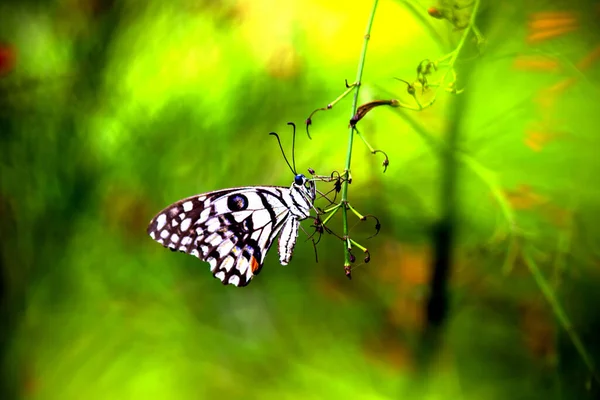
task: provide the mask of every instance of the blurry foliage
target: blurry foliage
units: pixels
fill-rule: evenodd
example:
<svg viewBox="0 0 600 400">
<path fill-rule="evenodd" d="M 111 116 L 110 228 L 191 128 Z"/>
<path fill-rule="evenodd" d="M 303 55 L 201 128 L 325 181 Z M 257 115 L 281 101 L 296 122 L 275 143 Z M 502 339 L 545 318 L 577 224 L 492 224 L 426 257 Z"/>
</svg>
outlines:
<svg viewBox="0 0 600 400">
<path fill-rule="evenodd" d="M 0 6 L 0 268 L 4 398 L 58 399 L 155 398 L 428 398 L 432 399 L 595 398 L 599 388 L 538 282 L 545 281 L 593 361 L 600 360 L 598 298 L 600 258 L 598 124 L 600 35 L 597 29 L 600 7 L 598 1 L 482 2 L 476 24 L 485 39 L 480 55 L 472 41 L 456 65 L 460 95 L 441 92 L 433 105 L 419 112 L 383 107 L 374 109 L 359 122 L 362 135 L 389 155 L 390 165 L 384 176 L 380 160 L 355 140 L 350 195 L 353 206 L 379 216 L 382 234 L 368 241 L 372 262 L 355 267 L 352 282 L 343 277 L 343 249 L 332 236 L 322 238 L 317 265 L 310 244 L 300 239 L 291 266 L 281 267 L 271 253 L 262 274 L 246 289 L 221 286 L 198 259 L 162 249 L 145 236 L 145 227 L 153 213 L 174 200 L 200 192 L 241 185 L 289 184 L 292 178 L 268 132 L 279 131 L 286 142 L 287 120 L 299 121 L 344 91 L 344 80 L 353 77 L 370 2 L 278 2 L 241 0 L 152 2 L 84 0 L 1 2 Z M 468 9 L 449 20 L 441 10 L 458 2 L 381 1 L 375 18 L 361 90 L 362 103 L 383 98 L 412 99 L 403 80 L 423 84 L 414 74 L 422 60 L 443 58 L 458 42 Z M 445 165 L 433 143 L 444 143 L 452 123 L 459 127 L 456 145 L 456 233 L 450 288 L 452 304 L 445 331 L 426 369 L 420 360 L 434 250 L 430 234 L 444 211 L 439 192 Z M 297 165 L 325 174 L 343 169 L 350 102 L 343 100 L 311 126 L 312 142 L 299 135 Z M 372 234 L 370 222 L 352 230 L 361 240 Z M 416 95 L 429 102 L 432 93 L 415 86 Z"/>
</svg>

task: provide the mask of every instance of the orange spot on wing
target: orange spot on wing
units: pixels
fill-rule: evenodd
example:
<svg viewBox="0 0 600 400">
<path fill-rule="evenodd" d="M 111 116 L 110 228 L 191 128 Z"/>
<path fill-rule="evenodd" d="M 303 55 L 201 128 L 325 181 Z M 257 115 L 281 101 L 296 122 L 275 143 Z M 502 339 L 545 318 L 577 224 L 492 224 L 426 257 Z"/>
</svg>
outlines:
<svg viewBox="0 0 600 400">
<path fill-rule="evenodd" d="M 250 264 L 251 270 L 253 273 L 259 269 L 260 267 L 260 265 L 257 259 L 253 256 L 250 259 Z"/>
</svg>

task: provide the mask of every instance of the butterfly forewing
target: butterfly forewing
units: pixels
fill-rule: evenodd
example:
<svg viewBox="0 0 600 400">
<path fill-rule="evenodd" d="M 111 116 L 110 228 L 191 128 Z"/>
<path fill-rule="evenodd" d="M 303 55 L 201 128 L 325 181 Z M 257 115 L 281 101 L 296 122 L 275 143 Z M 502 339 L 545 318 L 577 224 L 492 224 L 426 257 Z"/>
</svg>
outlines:
<svg viewBox="0 0 600 400">
<path fill-rule="evenodd" d="M 268 250 L 286 222 L 297 217 L 291 215 L 290 208 L 285 199 L 289 197 L 290 188 L 265 186 L 228 189 L 193 196 L 179 201 L 162 210 L 150 223 L 147 231 L 151 238 L 174 251 L 180 251 L 193 255 L 210 264 L 213 275 L 224 283 L 239 286 L 246 286 L 253 277 L 259 273 Z M 298 224 L 290 224 L 296 231 L 286 235 L 296 237 Z M 289 249 L 286 261 L 290 258 L 293 245 L 285 247 Z"/>
</svg>

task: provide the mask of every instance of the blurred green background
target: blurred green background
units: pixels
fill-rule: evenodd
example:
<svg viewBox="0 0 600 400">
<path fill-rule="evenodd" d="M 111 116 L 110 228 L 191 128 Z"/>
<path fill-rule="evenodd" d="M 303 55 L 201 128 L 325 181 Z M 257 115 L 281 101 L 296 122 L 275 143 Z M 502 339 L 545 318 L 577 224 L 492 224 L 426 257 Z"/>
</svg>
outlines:
<svg viewBox="0 0 600 400">
<path fill-rule="evenodd" d="M 260 276 L 246 288 L 223 287 L 197 258 L 165 250 L 145 235 L 146 224 L 160 209 L 181 198 L 210 190 L 245 185 L 290 185 L 293 180 L 269 131 L 279 131 L 288 152 L 291 144 L 288 120 L 299 124 L 296 160 L 301 172 L 310 167 L 322 174 L 344 169 L 351 104 L 350 97 L 314 117 L 309 142 L 302 125 L 311 111 L 334 100 L 354 78 L 372 2 L 229 0 L 120 1 L 84 0 L 4 0 L 0 5 L 0 202 L 2 399 L 391 399 L 584 399 L 599 395 L 592 364 L 600 359 L 600 300 L 599 155 L 600 1 L 482 2 L 476 23 L 486 40 L 480 55 L 470 39 L 456 65 L 460 96 L 439 91 L 435 105 L 420 112 L 382 107 L 372 110 L 358 126 L 372 145 L 387 152 L 391 164 L 384 175 L 380 155 L 372 156 L 360 141 L 355 141 L 349 199 L 359 211 L 379 217 L 383 231 L 372 240 L 373 222 L 355 226 L 351 235 L 370 248 L 372 262 L 355 267 L 351 282 L 343 274 L 344 246 L 332 236 L 323 236 L 316 264 L 312 243 L 299 239 L 291 265 L 282 268 L 273 249 Z M 394 97 L 410 104 L 405 85 L 394 77 L 414 82 L 416 66 L 424 59 L 436 60 L 453 50 L 462 34 L 446 20 L 430 18 L 426 8 L 469 4 L 381 0 L 375 16 L 361 90 L 361 102 Z M 440 255 L 439 226 L 451 234 L 448 313 L 435 322 L 427 311 L 435 260 Z M 450 143 L 453 157 L 441 156 L 428 142 Z M 330 227 L 341 232 L 340 220 L 335 217 Z M 426 101 L 434 90 L 422 93 L 417 94 Z"/>
</svg>

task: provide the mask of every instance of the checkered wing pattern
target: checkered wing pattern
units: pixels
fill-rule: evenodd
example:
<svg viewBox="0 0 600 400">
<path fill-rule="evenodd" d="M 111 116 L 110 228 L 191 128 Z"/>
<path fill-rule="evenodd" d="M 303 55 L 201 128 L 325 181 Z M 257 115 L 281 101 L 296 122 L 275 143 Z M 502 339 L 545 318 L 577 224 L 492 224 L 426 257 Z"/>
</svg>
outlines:
<svg viewBox="0 0 600 400">
<path fill-rule="evenodd" d="M 314 199 L 314 184 L 303 182 L 302 186 L 294 183 L 291 188 L 271 186 L 250 187 L 227 189 L 193 196 L 179 201 L 162 210 L 149 224 L 147 231 L 151 238 L 169 249 L 189 254 L 209 263 L 212 274 L 224 283 L 238 286 L 246 286 L 261 270 L 265 257 L 275 238 L 283 229 L 284 233 L 280 239 L 279 249 L 280 261 L 284 266 L 290 261 L 293 249 L 298 233 L 299 221 L 309 216 Z"/>
</svg>

